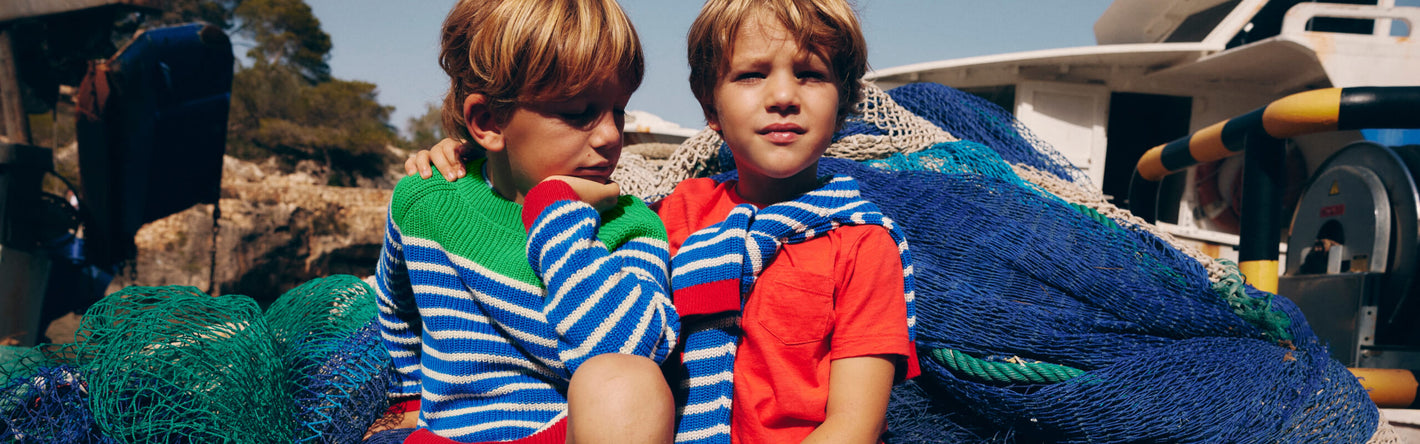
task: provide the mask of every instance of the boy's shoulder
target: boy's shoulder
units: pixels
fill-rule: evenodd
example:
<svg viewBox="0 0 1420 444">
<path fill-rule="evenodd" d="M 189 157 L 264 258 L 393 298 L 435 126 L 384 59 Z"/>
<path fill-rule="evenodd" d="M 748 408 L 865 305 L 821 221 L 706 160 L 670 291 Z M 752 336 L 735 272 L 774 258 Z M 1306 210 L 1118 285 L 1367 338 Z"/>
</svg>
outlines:
<svg viewBox="0 0 1420 444">
<path fill-rule="evenodd" d="M 599 231 L 599 237 L 613 250 L 626 241 L 638 237 L 666 240 L 666 229 L 657 214 L 648 207 L 646 203 L 636 196 L 628 195 L 622 195 L 618 200 L 617 206 L 603 215 L 602 225 Z"/>
<path fill-rule="evenodd" d="M 407 175 L 396 183 L 392 195 L 392 201 L 416 201 L 430 193 L 451 192 L 455 190 L 455 184 L 445 179 L 435 166 L 430 165 L 433 175 L 429 178 L 423 178 L 416 174 Z M 462 180 L 477 180 L 478 178 L 469 177 Z"/>
</svg>

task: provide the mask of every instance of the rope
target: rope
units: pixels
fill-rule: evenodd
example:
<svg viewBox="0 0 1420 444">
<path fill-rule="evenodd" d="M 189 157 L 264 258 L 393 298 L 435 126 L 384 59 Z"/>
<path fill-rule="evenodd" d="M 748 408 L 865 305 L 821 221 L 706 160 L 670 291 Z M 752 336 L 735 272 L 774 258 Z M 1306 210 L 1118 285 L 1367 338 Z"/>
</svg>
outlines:
<svg viewBox="0 0 1420 444">
<path fill-rule="evenodd" d="M 1110 218 L 1087 206 L 1071 202 L 1066 202 L 1071 206 L 1088 217 L 1114 230 L 1121 230 L 1120 226 Z"/>
<path fill-rule="evenodd" d="M 1217 260 L 1228 268 L 1228 273 L 1221 279 L 1213 284 L 1212 289 L 1229 304 L 1235 314 L 1265 331 L 1264 336 L 1281 341 L 1289 341 L 1294 338 L 1288 330 L 1291 325 L 1291 320 L 1285 313 L 1272 309 L 1272 299 L 1277 295 L 1267 292 L 1265 297 L 1250 297 L 1245 292 L 1245 280 L 1235 262 L 1225 259 Z"/>
<path fill-rule="evenodd" d="M 1041 362 L 996 362 L 979 359 L 951 349 L 934 349 L 929 353 L 933 358 L 956 373 L 962 373 L 979 380 L 997 383 L 1019 383 L 1044 384 L 1062 382 L 1084 374 L 1084 371 L 1066 366 Z"/>
</svg>

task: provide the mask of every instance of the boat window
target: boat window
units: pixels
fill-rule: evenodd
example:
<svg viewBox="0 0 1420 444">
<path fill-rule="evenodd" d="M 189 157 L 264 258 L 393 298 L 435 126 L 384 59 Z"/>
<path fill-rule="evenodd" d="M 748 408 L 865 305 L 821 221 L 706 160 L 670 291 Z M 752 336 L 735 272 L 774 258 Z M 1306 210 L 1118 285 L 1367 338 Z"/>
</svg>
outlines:
<svg viewBox="0 0 1420 444">
<path fill-rule="evenodd" d="M 1242 0 L 1230 0 L 1195 13 L 1186 18 L 1168 37 L 1164 42 L 1202 42 L 1213 29 L 1227 16 Z"/>
<path fill-rule="evenodd" d="M 1250 23 L 1227 44 L 1228 49 L 1279 35 L 1285 12 L 1296 4 L 1303 3 L 1304 0 L 1274 0 L 1266 4 L 1257 14 Z M 1374 29 L 1374 21 L 1367 19 L 1357 19 L 1326 17 L 1319 17 L 1311 20 L 1307 26 L 1308 30 L 1320 32 L 1360 34 L 1371 34 Z M 1317 2 L 1326 3 L 1367 5 L 1377 5 L 1379 0 L 1329 0 Z"/>
<path fill-rule="evenodd" d="M 1015 85 L 1003 85 L 1001 86 L 995 86 L 971 88 L 962 88 L 961 90 L 968 93 L 982 98 L 1006 110 L 1014 115 L 1016 107 L 1015 101 L 1016 94 Z"/>
</svg>

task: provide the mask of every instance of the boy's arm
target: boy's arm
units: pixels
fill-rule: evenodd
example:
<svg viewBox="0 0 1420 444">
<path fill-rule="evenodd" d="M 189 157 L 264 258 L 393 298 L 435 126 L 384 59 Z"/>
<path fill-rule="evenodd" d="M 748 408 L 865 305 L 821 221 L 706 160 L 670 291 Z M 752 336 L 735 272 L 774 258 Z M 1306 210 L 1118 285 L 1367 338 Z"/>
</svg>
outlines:
<svg viewBox="0 0 1420 444">
<path fill-rule="evenodd" d="M 378 299 L 381 334 L 395 369 L 389 391 L 390 400 L 397 403 L 416 399 L 421 393 L 420 379 L 422 370 L 420 362 L 422 323 L 419 317 L 405 261 L 402 236 L 392 214 L 387 218 L 386 235 L 376 272 L 376 288 Z"/>
<path fill-rule="evenodd" d="M 802 442 L 807 443 L 833 442 L 838 443 L 877 443 L 883 432 L 885 417 L 895 373 L 895 355 L 872 355 L 833 360 L 830 364 L 829 390 L 825 420 Z"/>
<path fill-rule="evenodd" d="M 627 241 L 615 252 L 610 252 L 597 237 L 600 221 L 599 213 L 591 206 L 579 200 L 578 193 L 563 181 L 551 180 L 538 185 L 525 197 L 523 218 L 528 230 L 528 262 L 547 287 L 547 298 L 542 311 L 558 336 L 559 354 L 571 374 L 585 360 L 603 353 L 621 353 L 647 357 L 658 363 L 663 362 L 675 345 L 679 323 L 667 291 L 669 255 L 665 240 L 641 235 Z"/>
<path fill-rule="evenodd" d="M 915 348 L 909 339 L 903 263 L 897 244 L 886 229 L 866 225 L 839 228 L 847 232 L 840 256 L 841 264 L 836 265 L 835 313 L 833 338 L 830 344 L 830 377 L 825 421 L 804 442 L 877 442 L 882 432 L 892 385 L 901 378 L 916 376 Z"/>
</svg>

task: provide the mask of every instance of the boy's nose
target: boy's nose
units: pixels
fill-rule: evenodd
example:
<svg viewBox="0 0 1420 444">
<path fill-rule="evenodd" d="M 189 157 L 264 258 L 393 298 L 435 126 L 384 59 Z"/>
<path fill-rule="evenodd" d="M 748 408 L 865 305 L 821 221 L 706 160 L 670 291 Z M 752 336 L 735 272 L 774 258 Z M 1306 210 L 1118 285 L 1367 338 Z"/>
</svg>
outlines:
<svg viewBox="0 0 1420 444">
<path fill-rule="evenodd" d="M 777 77 L 769 82 L 768 107 L 769 112 L 784 114 L 793 113 L 798 111 L 798 88 L 797 79 L 791 77 L 781 76 L 775 76 Z"/>
<path fill-rule="evenodd" d="M 622 137 L 622 121 L 614 111 L 606 110 L 596 121 L 591 129 L 591 135 L 590 142 L 593 147 L 598 148 L 603 148 L 616 146 L 620 146 Z"/>
</svg>

